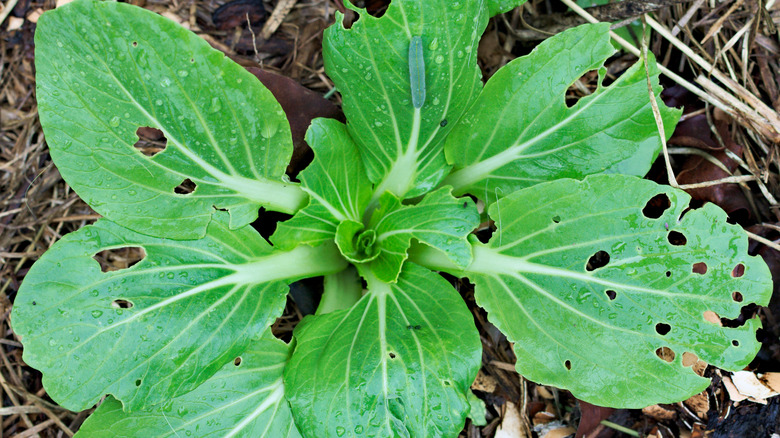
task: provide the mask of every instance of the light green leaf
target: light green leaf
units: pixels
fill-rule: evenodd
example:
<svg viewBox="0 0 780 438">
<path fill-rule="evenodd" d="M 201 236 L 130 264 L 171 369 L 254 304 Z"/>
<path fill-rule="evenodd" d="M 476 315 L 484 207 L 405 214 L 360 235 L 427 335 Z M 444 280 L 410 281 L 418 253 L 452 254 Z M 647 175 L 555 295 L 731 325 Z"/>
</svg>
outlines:
<svg viewBox="0 0 780 438">
<path fill-rule="evenodd" d="M 488 0 L 488 5 L 490 13 L 490 16 L 492 16 L 509 11 L 524 4 L 528 0 Z"/>
<path fill-rule="evenodd" d="M 76 435 L 77 438 L 124 438 L 153 437 L 157 438 L 195 436 L 201 438 L 214 437 L 291 438 L 300 437 L 284 394 L 282 375 L 291 350 L 290 346 L 274 338 L 267 329 L 263 337 L 234 359 L 230 359 L 217 373 L 193 391 L 168 401 L 162 405 L 130 413 L 123 412 L 121 403 L 112 397 L 103 402 L 81 427 Z"/>
<path fill-rule="evenodd" d="M 738 316 L 742 307 L 752 303 L 767 305 L 772 289 L 771 276 L 762 259 L 748 255 L 748 241 L 741 227 L 727 223 L 727 214 L 710 203 L 696 210 L 688 209 L 689 196 L 684 192 L 628 176 L 602 175 L 589 177 L 584 181 L 560 180 L 516 192 L 491 206 L 490 214 L 499 226 L 488 245 L 475 244 L 473 264 L 465 271 L 476 286 L 476 301 L 487 310 L 491 321 L 514 343 L 518 372 L 533 381 L 571 390 L 576 397 L 601 406 L 633 408 L 682 400 L 705 389 L 710 382 L 683 365 L 684 355 L 692 353 L 707 363 L 730 371 L 745 368 L 760 348 L 755 333 L 761 322 L 755 318 L 736 328 L 722 327 L 704 318 L 708 311 L 730 320 Z M 662 213 L 645 206 L 653 197 L 658 206 L 669 207 Z M 675 358 L 670 364 L 658 355 Z"/>
<path fill-rule="evenodd" d="M 358 144 L 370 178 L 377 186 L 378 196 L 389 190 L 401 199 L 423 194 L 436 186 L 449 170 L 442 152 L 444 138 L 482 87 L 480 70 L 477 65 L 477 43 L 487 24 L 488 10 L 486 1 L 416 0 L 394 0 L 380 19 L 360 11 L 360 19 L 347 30 L 343 24 L 343 16 L 337 13 L 336 24 L 324 31 L 323 52 L 326 69 L 342 95 L 344 111 L 349 121 L 348 130 Z M 420 98 L 416 109 L 413 103 L 413 95 Z M 410 77 L 415 77 L 414 89 Z"/>
<path fill-rule="evenodd" d="M 466 237 L 479 225 L 479 214 L 471 198 L 453 198 L 450 187 L 445 187 L 425 196 L 417 205 L 402 205 L 399 199 L 389 192 L 380 198 L 379 206 L 372 216 L 369 228 L 376 231 L 376 245 L 379 249 L 379 255 L 371 265 L 372 272 L 381 280 L 388 282 L 395 281 L 407 256 L 407 251 L 413 238 L 445 252 L 457 266 L 466 267 L 472 260 L 471 247 Z"/>
<path fill-rule="evenodd" d="M 516 190 L 543 182 L 568 177 L 577 178 L 610 170 L 641 176 L 647 172 L 662 146 L 651 107 L 644 64 L 638 62 L 608 87 L 601 86 L 592 94 L 581 99 L 571 108 L 567 107 L 565 95 L 568 88 L 585 73 L 598 69 L 601 82 L 605 74 L 603 64 L 615 51 L 610 42 L 607 23 L 581 26 L 562 33 L 542 43 L 529 55 L 515 60 L 497 72 L 488 82 L 478 99 L 448 137 L 445 149 L 449 161 L 456 169 L 444 182 L 455 187 L 455 194 L 470 193 L 488 202 L 509 194 Z M 667 107 L 658 99 L 667 134 L 671 134 L 680 112 Z M 660 92 L 657 65 L 653 61 L 649 67 L 655 93 Z"/>
<path fill-rule="evenodd" d="M 376 233 L 373 229 L 365 230 L 363 223 L 352 221 L 345 221 L 338 225 L 335 241 L 341 252 L 347 259 L 354 263 L 364 263 L 376 259 L 379 255 L 378 247 L 376 244 Z"/>
<path fill-rule="evenodd" d="M 24 361 L 43 373 L 43 382 L 48 394 L 61 405 L 77 412 L 92 406 L 105 394 L 110 393 L 123 402 L 126 410 L 133 411 L 166 401 L 195 388 L 259 338 L 266 328 L 284 309 L 288 282 L 304 277 L 340 271 L 346 265 L 334 245 L 323 245 L 317 248 L 302 246 L 288 252 L 274 251 L 251 226 L 231 231 L 219 220 L 213 220 L 205 238 L 193 241 L 175 241 L 144 236 L 104 220 L 66 236 L 49 250 L 30 270 L 15 300 L 12 317 L 14 330 L 24 343 Z M 104 272 L 93 256 L 101 250 L 139 246 L 145 253 L 144 259 L 128 269 Z"/>
<path fill-rule="evenodd" d="M 272 238 L 274 245 L 284 248 L 291 248 L 301 244 L 315 245 L 334 239 L 337 226 L 343 221 L 348 220 L 359 222 L 372 194 L 371 185 L 367 178 L 365 168 L 360 158 L 357 146 L 350 136 L 344 124 L 335 120 L 319 118 L 314 120 L 307 131 L 306 140 L 315 153 L 314 161 L 300 174 L 303 189 L 310 195 L 309 205 L 299 212 L 290 220 L 280 223 Z"/>
<path fill-rule="evenodd" d="M 80 0 L 42 15 L 35 32 L 37 97 L 42 126 L 53 158 L 64 179 L 97 212 L 123 226 L 145 234 L 180 239 L 203 237 L 216 208 L 229 210 L 232 230 L 254 221 L 260 206 L 292 214 L 306 203 L 306 195 L 298 187 L 282 180 L 292 151 L 290 128 L 280 106 L 254 76 L 209 46 L 207 42 L 173 22 L 150 11 L 118 2 Z M 134 147 L 138 127 L 160 128 L 168 141 L 165 149 L 150 158 Z M 197 186 L 191 194 L 177 194 L 174 189 L 188 179 Z"/>
<path fill-rule="evenodd" d="M 479 426 L 483 426 L 487 425 L 486 416 L 486 405 L 484 401 L 479 398 L 470 390 L 467 394 L 467 398 L 469 402 L 470 406 L 470 411 L 468 417 L 474 425 Z"/>
<path fill-rule="evenodd" d="M 285 372 L 288 395 L 299 430 L 306 437 L 375 436 L 423 437 L 432 436 L 454 436 L 461 430 L 470 407 L 466 396 L 481 363 L 481 344 L 467 307 L 457 292 L 442 277 L 416 265 L 407 262 L 396 284 L 387 284 L 369 276 L 369 293 L 350 309 L 306 318 L 296 329 L 297 347 Z"/>
</svg>

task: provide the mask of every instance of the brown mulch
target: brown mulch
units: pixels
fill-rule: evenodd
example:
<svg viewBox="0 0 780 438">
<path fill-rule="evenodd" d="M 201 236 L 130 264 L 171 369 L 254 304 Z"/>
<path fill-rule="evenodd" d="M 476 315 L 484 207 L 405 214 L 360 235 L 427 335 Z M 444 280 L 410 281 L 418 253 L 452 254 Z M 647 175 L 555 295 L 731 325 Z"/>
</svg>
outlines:
<svg viewBox="0 0 780 438">
<path fill-rule="evenodd" d="M 752 234 L 752 251 L 763 256 L 774 273 L 780 273 L 779 159 L 780 51 L 775 25 L 780 22 L 780 4 L 765 0 L 678 0 L 628 1 L 624 3 L 653 8 L 656 25 L 669 30 L 670 37 L 654 29 L 648 46 L 662 64 L 707 95 L 697 97 L 674 80 L 664 79 L 666 104 L 684 106 L 685 116 L 669 145 L 669 161 L 677 183 L 688 189 L 696 199 L 717 203 Z M 33 262 L 59 238 L 99 218 L 63 181 L 50 159 L 38 119 L 35 97 L 33 32 L 39 13 L 55 7 L 55 0 L 3 0 L 14 9 L 0 14 L 0 111 L 0 319 L 0 383 L 2 398 L 0 437 L 71 437 L 89 413 L 72 413 L 52 403 L 41 386 L 41 375 L 21 361 L 22 346 L 11 330 L 8 319 L 15 294 Z M 707 391 L 685 402 L 639 410 L 604 410 L 577 401 L 567 392 L 527 382 L 514 371 L 512 347 L 474 304 L 469 285 L 455 280 L 470 304 L 484 341 L 483 368 L 473 387 L 488 406 L 488 425 L 480 427 L 467 423 L 462 437 L 493 437 L 504 418 L 519 420 L 514 436 L 565 436 L 579 427 L 591 437 L 631 436 L 617 431 L 622 426 L 645 436 L 664 437 L 770 436 L 772 432 L 780 433 L 778 396 L 768 400 L 768 405 L 732 401 L 721 380 L 729 374 L 709 367 L 700 371 L 714 380 Z M 322 68 L 321 33 L 334 19 L 334 11 L 344 9 L 339 0 L 259 1 L 236 2 L 195 0 L 161 1 L 131 0 L 135 4 L 160 12 L 192 29 L 245 66 L 257 65 L 291 78 L 317 93 L 325 95 L 333 86 Z M 542 38 L 584 20 L 556 0 L 530 0 L 526 6 L 492 20 L 480 45 L 480 63 L 487 77 L 511 59 L 529 52 Z M 764 346 L 750 368 L 761 372 L 780 371 L 780 293 L 775 294 L 769 308 L 745 308 L 744 318 L 757 313 L 765 326 L 758 334 Z M 300 318 L 300 308 L 291 303 L 275 329 L 282 335 L 289 333 Z M 631 55 L 618 55 L 609 61 L 609 75 L 618 75 L 637 59 Z M 636 18 L 618 10 L 591 9 L 599 18 L 618 21 Z M 574 99 L 594 88 L 595 77 L 585 77 L 569 92 Z M 662 183 L 669 180 L 662 156 L 649 176 Z M 277 5 L 295 4 L 277 20 L 268 19 Z M 358 1 L 380 14 L 387 0 Z M 634 35 L 642 31 L 642 25 L 630 27 Z M 264 2 L 266 14 L 257 5 Z M 773 8 L 761 13 L 767 3 Z"/>
</svg>

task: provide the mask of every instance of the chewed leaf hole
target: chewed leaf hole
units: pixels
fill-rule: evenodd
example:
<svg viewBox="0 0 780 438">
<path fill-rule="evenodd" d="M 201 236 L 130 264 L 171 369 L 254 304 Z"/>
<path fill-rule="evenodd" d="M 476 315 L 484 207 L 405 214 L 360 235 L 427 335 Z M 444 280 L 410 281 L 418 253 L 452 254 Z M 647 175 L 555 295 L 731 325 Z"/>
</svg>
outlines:
<svg viewBox="0 0 780 438">
<path fill-rule="evenodd" d="M 743 295 L 740 292 L 736 291 L 732 293 L 732 299 L 736 302 L 742 302 L 744 299 Z"/>
<path fill-rule="evenodd" d="M 112 307 L 116 309 L 128 309 L 134 307 L 133 303 L 127 300 L 121 299 L 116 299 L 118 300 L 114 300 L 111 304 L 111 308 Z"/>
<path fill-rule="evenodd" d="M 391 359 L 395 359 L 397 357 L 395 353 L 391 352 L 389 353 L 388 354 L 389 358 Z"/>
<path fill-rule="evenodd" d="M 130 268 L 145 258 L 146 254 L 143 248 L 130 246 L 132 247 L 123 247 L 103 250 L 95 254 L 93 257 L 100 265 L 102 273 L 116 271 Z"/>
<path fill-rule="evenodd" d="M 236 367 L 240 366 L 242 362 L 242 358 L 239 356 L 235 358 L 233 362 Z"/>
<path fill-rule="evenodd" d="M 194 192 L 197 186 L 197 185 L 189 179 L 186 179 L 178 186 L 174 188 L 174 193 L 182 195 L 188 195 Z"/>
<path fill-rule="evenodd" d="M 698 262 L 694 264 L 693 263 L 692 270 L 693 273 L 701 275 L 706 274 L 708 267 L 706 263 L 702 262 Z"/>
<path fill-rule="evenodd" d="M 146 156 L 152 157 L 166 148 L 167 140 L 160 129 L 149 127 L 139 127 L 136 132 L 138 140 L 133 146 Z"/>
<path fill-rule="evenodd" d="M 660 323 L 656 324 L 655 329 L 657 333 L 663 336 L 669 333 L 671 329 L 671 325 L 664 323 Z"/>
<path fill-rule="evenodd" d="M 142 380 L 141 379 L 137 379 L 135 382 L 135 385 L 138 387 L 140 387 L 142 383 Z"/>
<path fill-rule="evenodd" d="M 734 278 L 739 278 L 743 276 L 745 271 L 745 268 L 744 264 L 740 263 L 733 268 L 731 275 Z"/>
<path fill-rule="evenodd" d="M 658 348 L 655 352 L 658 357 L 665 361 L 670 363 L 674 361 L 675 357 L 675 353 L 670 348 L 666 347 L 660 347 L 662 348 Z"/>
<path fill-rule="evenodd" d="M 705 321 L 715 324 L 719 326 L 723 326 L 721 319 L 719 315 L 713 311 L 708 310 L 708 311 L 703 312 L 703 317 Z"/>
<path fill-rule="evenodd" d="M 682 362 L 683 366 L 688 367 L 690 367 L 694 365 L 699 359 L 697 355 L 693 353 L 689 352 L 685 352 L 683 353 Z"/>
<path fill-rule="evenodd" d="M 568 108 L 574 107 L 582 98 L 590 95 L 595 91 L 598 86 L 599 75 L 598 70 L 593 70 L 586 73 L 574 82 L 567 92 L 565 101 Z"/>
<path fill-rule="evenodd" d="M 605 266 L 609 263 L 610 256 L 607 252 L 603 251 L 599 251 L 592 255 L 589 259 L 586 266 L 586 271 L 593 271 L 597 269 L 601 268 Z"/>
<path fill-rule="evenodd" d="M 740 345 L 739 341 L 737 340 L 732 340 L 732 345 L 736 347 Z"/>
<path fill-rule="evenodd" d="M 610 300 L 615 300 L 617 295 L 616 291 L 612 290 L 607 290 L 605 292 L 607 296 Z"/>
<path fill-rule="evenodd" d="M 552 217 L 552 221 L 557 224 L 561 222 L 561 217 L 557 215 Z"/>
<path fill-rule="evenodd" d="M 671 207 L 671 203 L 667 195 L 662 193 L 655 196 L 648 201 L 642 211 L 643 215 L 648 218 L 653 219 L 657 219 L 661 217 L 665 211 Z"/>
<path fill-rule="evenodd" d="M 564 367 L 565 366 L 567 370 L 571 370 L 572 366 L 571 362 L 570 360 L 566 360 L 564 363 Z"/>
<path fill-rule="evenodd" d="M 672 274 L 671 271 L 667 271 L 666 270 L 665 275 L 668 279 L 669 276 L 670 278 Z"/>
<path fill-rule="evenodd" d="M 667 238 L 670 244 L 674 246 L 683 246 L 687 244 L 687 239 L 682 233 L 675 231 L 669 231 Z"/>
</svg>

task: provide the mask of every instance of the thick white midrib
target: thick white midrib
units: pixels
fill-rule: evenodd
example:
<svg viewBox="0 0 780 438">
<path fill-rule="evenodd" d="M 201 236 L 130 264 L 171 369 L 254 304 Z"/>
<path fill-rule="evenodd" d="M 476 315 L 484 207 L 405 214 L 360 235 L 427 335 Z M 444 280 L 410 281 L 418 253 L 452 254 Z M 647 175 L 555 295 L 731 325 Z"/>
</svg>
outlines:
<svg viewBox="0 0 780 438">
<path fill-rule="evenodd" d="M 261 404 L 243 420 L 233 428 L 231 432 L 224 436 L 224 438 L 231 438 L 235 436 L 245 428 L 250 423 L 265 411 L 282 400 L 284 396 L 284 387 L 282 381 L 278 380 L 275 384 L 275 388 Z M 257 391 L 251 395 L 267 390 L 265 388 L 260 391 Z"/>
<path fill-rule="evenodd" d="M 678 299 L 682 297 L 700 300 L 711 300 L 711 297 L 681 292 L 673 292 L 611 281 L 591 275 L 539 264 L 531 263 L 516 257 L 500 254 L 495 250 L 479 244 L 474 247 L 474 262 L 466 269 L 466 273 L 484 274 L 494 276 L 499 276 L 503 275 L 514 276 L 525 273 L 564 278 L 597 284 L 618 290 L 626 290 L 666 297 L 672 299 Z"/>
<path fill-rule="evenodd" d="M 277 253 L 253 262 L 242 265 L 224 266 L 225 269 L 235 269 L 234 273 L 218 279 L 200 285 L 183 293 L 175 295 L 133 314 L 129 317 L 100 329 L 95 333 L 89 339 L 107 331 L 132 322 L 147 314 L 212 289 L 227 285 L 265 284 L 285 280 L 291 280 L 295 278 L 319 274 L 337 270 L 341 266 L 347 263 L 340 257 L 336 257 L 331 248 L 326 245 L 315 248 L 306 246 L 300 246 L 288 252 Z"/>
<path fill-rule="evenodd" d="M 456 192 L 488 176 L 495 171 L 515 160 L 526 157 L 522 155 L 524 151 L 553 134 L 562 127 L 567 125 L 578 116 L 605 97 L 610 96 L 610 92 L 625 79 L 627 75 L 623 75 L 614 83 L 599 94 L 594 95 L 585 105 L 570 114 L 562 120 L 540 133 L 524 142 L 520 142 L 520 138 L 515 139 L 512 145 L 505 150 L 485 160 L 474 163 L 455 171 L 448 176 L 441 185 L 452 185 Z M 549 150 L 535 155 L 538 156 L 549 154 Z"/>
<path fill-rule="evenodd" d="M 389 191 L 401 199 L 407 193 L 413 184 L 417 174 L 418 159 L 421 152 L 418 148 L 419 144 L 421 127 L 421 109 L 417 107 L 414 111 L 412 129 L 410 133 L 410 137 L 405 150 L 400 151 L 389 172 L 375 190 L 369 205 L 376 205 L 380 196 Z"/>
<path fill-rule="evenodd" d="M 266 179 L 256 180 L 228 174 L 221 171 L 195 154 L 170 132 L 164 126 L 159 120 L 145 109 L 113 74 L 108 71 L 114 82 L 136 108 L 162 131 L 166 139 L 175 145 L 179 151 L 208 173 L 218 181 L 216 184 L 240 193 L 251 200 L 263 204 L 269 204 L 294 211 L 300 207 L 306 196 L 297 186 L 274 181 Z M 277 193 L 285 195 L 279 197 Z M 266 196 L 257 196 L 265 193 Z"/>
</svg>

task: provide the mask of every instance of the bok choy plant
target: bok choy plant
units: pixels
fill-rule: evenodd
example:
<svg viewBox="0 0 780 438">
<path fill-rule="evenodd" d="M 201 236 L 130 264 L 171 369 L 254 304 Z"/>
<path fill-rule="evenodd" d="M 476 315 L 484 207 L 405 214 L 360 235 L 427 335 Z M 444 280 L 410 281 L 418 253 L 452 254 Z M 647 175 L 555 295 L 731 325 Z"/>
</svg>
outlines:
<svg viewBox="0 0 780 438">
<path fill-rule="evenodd" d="M 477 62 L 477 43 L 491 16 L 521 5 L 525 0 L 394 0 L 380 19 L 355 8 L 360 18 L 348 29 L 339 13 L 324 38 L 325 69 L 341 93 L 347 124 L 330 119 L 314 119 L 305 137 L 316 157 L 294 183 L 284 175 L 293 149 L 289 124 L 278 102 L 256 78 L 184 28 L 149 11 L 123 3 L 78 0 L 41 16 L 36 33 L 37 96 L 41 121 L 52 156 L 64 179 L 103 219 L 61 238 L 31 269 L 14 301 L 13 328 L 24 344 L 24 361 L 42 372 L 47 393 L 68 410 L 84 410 L 105 399 L 77 434 L 84 437 L 457 436 L 470 410 L 470 387 L 481 365 L 481 343 L 471 315 L 459 292 L 439 272 L 471 279 L 478 304 L 514 345 L 519 373 L 533 381 L 567 389 L 582 400 L 605 406 L 635 407 L 681 401 L 709 385 L 681 359 L 686 352 L 727 371 L 744 368 L 758 351 L 756 318 L 735 329 L 719 325 L 706 314 L 733 319 L 748 303 L 767 304 L 772 287 L 764 261 L 747 254 L 747 235 L 713 204 L 691 209 L 687 193 L 642 179 L 662 147 L 651 103 L 660 88 L 655 61 L 636 64 L 606 87 L 604 62 L 614 54 L 606 24 L 587 25 L 564 32 L 502 68 L 484 86 Z M 318 310 L 300 322 L 289 345 L 275 338 L 268 328 L 283 311 L 290 282 L 324 275 L 324 290 Z M 103 272 L 94 255 L 119 248 L 134 248 L 145 257 L 128 269 Z M 599 71 L 599 89 L 571 105 L 565 100 L 566 89 L 587 72 Z M 267 241 L 251 226 L 261 209 L 291 214 Z M 135 148 L 142 127 L 160 129 L 167 142 L 161 151 Z M 666 108 L 656 96 L 666 132 L 672 132 L 681 112 Z M 486 244 L 471 232 L 491 219 L 496 229 Z"/>
</svg>

